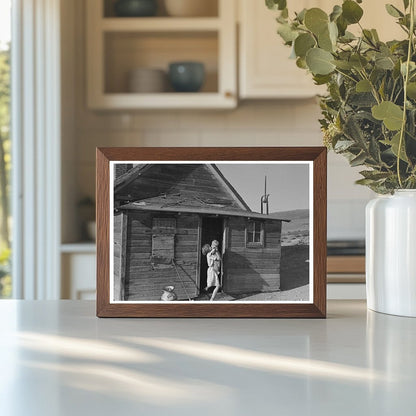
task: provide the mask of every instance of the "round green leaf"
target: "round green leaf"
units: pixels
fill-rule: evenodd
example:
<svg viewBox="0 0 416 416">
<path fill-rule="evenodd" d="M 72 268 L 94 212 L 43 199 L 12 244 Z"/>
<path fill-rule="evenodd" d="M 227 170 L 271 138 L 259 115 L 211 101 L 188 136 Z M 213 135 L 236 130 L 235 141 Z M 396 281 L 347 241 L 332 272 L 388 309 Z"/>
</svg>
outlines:
<svg viewBox="0 0 416 416">
<path fill-rule="evenodd" d="M 336 67 L 342 70 L 351 70 L 352 68 L 352 64 L 351 66 L 350 62 L 342 60 L 336 60 L 332 61 Z"/>
<path fill-rule="evenodd" d="M 363 69 L 368 63 L 368 61 L 362 56 L 358 54 L 355 54 L 351 56 L 349 61 L 353 67 L 359 70 Z"/>
<path fill-rule="evenodd" d="M 372 107 L 372 114 L 375 119 L 383 121 L 385 125 L 388 129 L 393 131 L 400 130 L 402 125 L 403 111 L 400 106 L 397 105 L 390 101 L 384 101 L 379 104 Z"/>
<path fill-rule="evenodd" d="M 406 162 L 408 162 L 408 158 L 406 152 L 405 146 L 405 142 L 403 139 L 401 147 L 400 145 L 400 132 L 396 133 L 391 140 L 392 141 L 383 140 L 382 143 L 387 145 L 390 146 L 392 153 L 397 157 L 398 155 L 400 159 Z M 400 153 L 399 151 L 399 146 L 400 147 Z"/>
<path fill-rule="evenodd" d="M 330 13 L 330 18 L 331 22 L 333 22 L 337 20 L 340 15 L 341 17 L 342 11 L 342 7 L 338 5 L 335 5 L 331 14 Z"/>
<path fill-rule="evenodd" d="M 356 85 L 356 91 L 360 93 L 361 92 L 371 92 L 371 83 L 367 80 L 366 79 L 359 81 Z"/>
<path fill-rule="evenodd" d="M 314 74 L 325 75 L 330 73 L 334 71 L 335 67 L 336 66 L 332 63 L 333 59 L 333 55 L 331 53 L 319 48 L 313 48 L 308 51 L 306 55 L 306 62 L 310 71 Z"/>
<path fill-rule="evenodd" d="M 294 43 L 294 48 L 296 55 L 296 56 L 304 58 L 309 49 L 313 48 L 314 47 L 316 43 L 314 38 L 308 33 L 304 33 L 299 35 L 296 39 Z"/>
<path fill-rule="evenodd" d="M 316 35 L 318 35 L 327 29 L 327 25 L 329 20 L 327 15 L 322 9 L 318 8 L 312 8 L 307 10 L 305 14 L 304 23 L 309 30 Z"/>
<path fill-rule="evenodd" d="M 313 76 L 313 79 L 316 85 L 320 85 L 329 84 L 331 80 L 331 75 L 320 75 L 318 74 Z"/>
<path fill-rule="evenodd" d="M 408 98 L 415 100 L 416 100 L 416 82 L 412 82 L 407 84 L 407 94 Z"/>
<path fill-rule="evenodd" d="M 380 40 L 376 29 L 371 29 L 371 31 L 373 38 L 376 42 L 379 42 Z"/>
<path fill-rule="evenodd" d="M 278 33 L 286 43 L 289 43 L 295 40 L 298 35 L 298 32 L 292 29 L 292 28 L 289 24 L 283 23 L 285 24 L 280 24 L 277 31 Z"/>
<path fill-rule="evenodd" d="M 397 18 L 402 17 L 405 15 L 398 9 L 394 6 L 390 4 L 386 4 L 385 7 L 388 13 L 392 16 Z"/>
<path fill-rule="evenodd" d="M 302 69 L 307 69 L 307 67 L 306 63 L 305 58 L 301 57 L 298 57 L 296 61 L 297 68 L 298 67 Z"/>
<path fill-rule="evenodd" d="M 375 59 L 375 64 L 378 68 L 386 70 L 391 70 L 394 68 L 395 64 L 392 58 L 393 57 L 391 57 L 380 56 Z"/>
<path fill-rule="evenodd" d="M 334 48 L 329 32 L 328 28 L 326 31 L 321 32 L 318 36 L 318 44 L 320 48 L 325 50 L 329 52 L 332 52 Z"/>
<path fill-rule="evenodd" d="M 333 52 L 335 49 L 337 41 L 338 33 L 338 29 L 336 23 L 333 22 L 329 22 L 326 27 L 325 30 L 318 35 L 318 41 L 319 47 L 329 52 Z"/>
<path fill-rule="evenodd" d="M 331 22 L 328 25 L 329 35 L 334 46 L 336 44 L 338 36 L 338 28 L 336 24 L 337 23 Z"/>
<path fill-rule="evenodd" d="M 285 9 L 287 4 L 286 0 L 266 0 L 266 5 L 269 9 L 276 10 L 281 10 Z"/>
<path fill-rule="evenodd" d="M 337 26 L 340 36 L 344 36 L 346 32 L 347 26 L 348 28 L 348 23 L 345 18 L 342 15 L 338 17 L 338 18 L 336 21 Z"/>
<path fill-rule="evenodd" d="M 296 16 L 296 20 L 297 20 L 302 23 L 303 23 L 307 9 L 303 8 L 305 9 L 303 9 L 298 13 L 295 12 Z"/>
<path fill-rule="evenodd" d="M 346 21 L 350 24 L 358 23 L 363 15 L 363 10 L 355 1 L 351 0 L 347 0 L 343 3 L 342 8 L 343 11 L 342 15 Z"/>
</svg>

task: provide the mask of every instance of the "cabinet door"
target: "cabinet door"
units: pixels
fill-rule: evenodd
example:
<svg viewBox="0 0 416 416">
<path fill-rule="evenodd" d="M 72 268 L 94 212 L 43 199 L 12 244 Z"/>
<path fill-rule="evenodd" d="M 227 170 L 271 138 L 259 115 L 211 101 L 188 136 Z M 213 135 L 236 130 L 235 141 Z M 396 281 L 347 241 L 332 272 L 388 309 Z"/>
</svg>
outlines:
<svg viewBox="0 0 416 416">
<path fill-rule="evenodd" d="M 264 1 L 239 0 L 240 24 L 240 46 L 239 50 L 240 78 L 240 98 L 299 98 L 312 97 L 319 93 L 322 89 L 314 85 L 310 74 L 296 66 L 295 61 L 289 58 L 292 50 L 283 44 L 282 40 L 277 34 L 276 12 L 268 10 Z M 295 5 L 297 11 L 307 7 L 321 7 L 329 10 L 332 6 L 324 7 L 330 0 L 298 0 Z"/>
<path fill-rule="evenodd" d="M 81 300 L 95 300 L 96 284 L 96 255 L 93 253 L 65 253 L 62 257 L 62 296 L 64 299 Z"/>
<path fill-rule="evenodd" d="M 318 87 L 314 85 L 310 74 L 296 66 L 295 61 L 289 58 L 291 51 L 283 42 L 277 34 L 277 24 L 275 20 L 277 12 L 268 10 L 263 0 L 239 0 L 240 32 L 239 65 L 239 86 L 241 98 L 303 98 L 326 92 L 324 87 Z M 395 38 L 403 38 L 404 33 L 395 22 L 395 19 L 387 14 L 384 3 L 379 0 L 366 0 L 361 5 L 364 10 L 364 15 L 361 23 L 364 27 L 377 29 L 381 39 L 385 41 Z M 289 3 L 290 12 L 299 11 L 304 8 L 319 7 L 329 13 L 332 9 L 334 4 L 342 4 L 341 0 L 299 0 Z M 402 0 L 393 0 L 388 2 L 395 5 L 400 9 L 404 8 Z M 349 27 L 350 31 L 358 34 L 360 30 L 357 24 Z"/>
</svg>

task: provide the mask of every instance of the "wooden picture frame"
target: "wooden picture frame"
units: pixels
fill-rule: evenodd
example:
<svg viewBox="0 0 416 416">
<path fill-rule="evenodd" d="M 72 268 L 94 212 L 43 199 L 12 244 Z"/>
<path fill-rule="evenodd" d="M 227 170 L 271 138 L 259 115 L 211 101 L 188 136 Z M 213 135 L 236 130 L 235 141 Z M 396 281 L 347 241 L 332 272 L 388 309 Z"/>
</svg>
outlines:
<svg viewBox="0 0 416 416">
<path fill-rule="evenodd" d="M 326 272 L 327 150 L 323 147 L 250 147 L 228 148 L 97 148 L 96 154 L 97 248 L 97 317 L 152 317 L 269 318 L 326 318 Z M 186 204 L 177 209 L 178 204 L 155 205 L 154 199 L 140 199 L 133 192 L 143 193 L 150 182 L 143 182 L 157 171 L 161 172 L 173 165 L 177 171 L 189 166 L 193 169 L 215 169 L 238 203 L 246 204 L 217 167 L 218 163 L 222 169 L 233 164 L 250 167 L 265 164 L 273 166 L 294 164 L 298 166 L 308 165 L 309 218 L 308 243 L 310 258 L 304 262 L 309 266 L 309 297 L 307 301 L 217 301 L 211 302 L 144 300 L 134 300 L 134 282 L 127 286 L 126 270 L 133 270 L 133 254 L 125 260 L 126 244 L 132 245 L 131 240 L 119 236 L 132 236 L 134 215 L 153 215 L 154 220 L 147 220 L 146 238 L 153 246 L 147 248 L 146 259 L 151 258 L 153 270 L 165 267 L 176 268 L 174 259 L 168 264 L 160 253 L 168 253 L 172 244 L 178 237 L 174 235 L 181 226 L 174 221 L 164 220 L 168 211 L 168 217 L 177 218 L 182 222 L 190 216 L 200 223 L 202 218 L 210 218 L 203 221 L 221 222 L 224 238 L 221 243 L 224 256 L 220 263 L 227 265 L 228 248 L 236 234 L 233 224 L 255 218 L 262 222 L 267 229 L 280 230 L 278 234 L 270 234 L 281 250 L 281 225 L 285 219 L 277 219 L 266 213 L 255 212 L 246 205 L 247 209 L 219 208 L 235 202 L 207 203 L 207 208 L 196 203 L 191 210 Z M 197 235 L 195 257 L 190 263 L 201 265 L 201 248 L 203 243 L 199 226 Z M 232 285 L 233 270 L 231 265 L 220 285 Z M 116 167 L 121 167 L 132 164 L 128 172 L 116 177 Z M 275 248 L 268 241 L 266 249 L 272 252 Z M 280 278 L 280 250 L 278 266 L 274 265 Z M 202 280 L 193 284 L 201 291 Z M 138 248 L 146 243 L 135 239 Z M 250 257 L 255 250 L 261 253 L 261 246 L 250 251 Z M 282 181 L 290 181 L 290 177 L 283 177 Z M 161 194 L 158 198 L 167 198 L 166 194 Z M 238 273 L 245 273 L 241 265 Z M 185 291 L 187 286 L 179 278 Z M 262 227 L 262 242 L 265 237 Z M 127 269 L 126 262 L 132 269 Z"/>
</svg>

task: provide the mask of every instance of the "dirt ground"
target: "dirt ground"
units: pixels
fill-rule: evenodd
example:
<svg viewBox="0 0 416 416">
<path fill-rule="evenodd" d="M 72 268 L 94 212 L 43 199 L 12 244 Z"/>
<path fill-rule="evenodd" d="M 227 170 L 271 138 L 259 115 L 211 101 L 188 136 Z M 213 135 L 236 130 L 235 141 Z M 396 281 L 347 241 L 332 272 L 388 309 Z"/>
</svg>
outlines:
<svg viewBox="0 0 416 416">
<path fill-rule="evenodd" d="M 309 301 L 309 245 L 291 245 L 289 246 L 282 246 L 281 265 L 281 291 L 275 292 L 262 292 L 241 294 L 232 296 L 224 293 L 219 293 L 214 300 L 219 301 L 305 301 Z M 209 300 L 210 295 L 205 295 L 204 297 L 198 300 Z"/>
<path fill-rule="evenodd" d="M 215 301 L 305 301 L 309 300 L 309 285 L 305 285 L 300 287 L 288 290 L 284 290 L 276 292 L 267 292 L 255 293 L 243 294 L 236 296 L 232 296 L 224 293 L 220 293 L 216 296 Z M 209 297 L 207 295 L 206 299 L 199 299 L 202 300 L 209 300 Z"/>
</svg>

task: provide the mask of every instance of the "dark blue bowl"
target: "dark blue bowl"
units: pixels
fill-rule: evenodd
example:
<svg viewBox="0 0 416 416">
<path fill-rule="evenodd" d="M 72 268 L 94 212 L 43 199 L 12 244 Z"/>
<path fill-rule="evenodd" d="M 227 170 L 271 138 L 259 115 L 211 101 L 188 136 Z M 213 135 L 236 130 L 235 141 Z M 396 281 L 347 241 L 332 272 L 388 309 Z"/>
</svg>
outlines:
<svg viewBox="0 0 416 416">
<path fill-rule="evenodd" d="M 155 16 L 157 12 L 157 4 L 156 0 L 118 0 L 114 6 L 115 14 L 120 17 L 146 17 Z"/>
<path fill-rule="evenodd" d="M 199 62 L 192 62 L 187 61 L 183 62 L 174 62 L 169 65 L 169 79 L 174 90 L 178 92 L 196 92 L 200 90 L 204 82 L 205 78 L 205 71 L 204 64 Z"/>
</svg>

